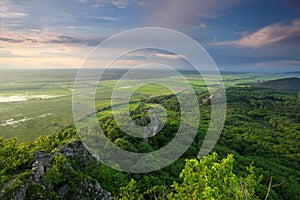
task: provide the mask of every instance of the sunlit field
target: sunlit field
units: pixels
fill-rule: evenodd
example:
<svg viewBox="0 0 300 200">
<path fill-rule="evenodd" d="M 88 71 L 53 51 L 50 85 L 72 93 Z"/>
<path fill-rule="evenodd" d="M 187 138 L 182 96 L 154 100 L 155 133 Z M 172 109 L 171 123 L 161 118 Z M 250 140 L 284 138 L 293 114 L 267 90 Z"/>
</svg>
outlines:
<svg viewBox="0 0 300 200">
<path fill-rule="evenodd" d="M 41 135 L 48 135 L 73 124 L 72 105 L 72 95 L 77 69 L 43 70 L 38 70 L 28 69 L 26 70 L 1 70 L 0 77 L 0 136 L 5 138 L 18 137 L 20 141 L 31 140 L 36 138 Z M 111 105 L 111 96 L 113 91 L 119 94 L 131 91 L 132 87 L 142 81 L 138 80 L 126 80 L 126 84 L 122 83 L 123 87 L 116 87 L 117 82 L 124 70 L 113 70 L 113 72 L 108 72 L 101 80 L 96 90 L 96 95 L 95 106 L 97 110 L 103 110 L 98 114 L 101 116 L 105 115 Z M 173 88 L 167 88 L 158 84 L 147 84 L 135 90 L 131 98 L 131 107 L 136 106 L 140 100 L 156 96 L 167 95 L 172 93 L 171 89 L 176 92 L 181 91 L 177 77 L 171 74 L 168 78 L 168 84 Z M 226 73 L 222 75 L 225 87 L 237 85 L 242 86 L 268 80 L 288 76 L 283 74 L 273 75 L 247 73 L 243 74 L 234 74 Z M 206 91 L 206 83 L 199 74 L 182 72 L 195 91 Z M 167 77 L 159 77 L 163 80 Z M 209 84 L 214 83 L 212 79 Z"/>
</svg>

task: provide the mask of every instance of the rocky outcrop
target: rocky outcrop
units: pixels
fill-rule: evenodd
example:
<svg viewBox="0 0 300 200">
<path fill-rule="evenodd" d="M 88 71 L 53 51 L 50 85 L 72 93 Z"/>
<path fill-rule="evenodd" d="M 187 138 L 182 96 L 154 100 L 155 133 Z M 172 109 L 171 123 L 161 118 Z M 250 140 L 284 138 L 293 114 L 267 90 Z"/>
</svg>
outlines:
<svg viewBox="0 0 300 200">
<path fill-rule="evenodd" d="M 103 200 L 112 199 L 111 194 L 107 192 L 103 191 L 99 183 L 95 182 L 93 183 L 88 180 L 89 179 L 84 178 L 80 185 L 80 187 L 79 191 L 80 197 L 79 199 L 85 199 L 86 194 L 93 194 L 93 195 L 95 199 L 99 199 Z"/>
<path fill-rule="evenodd" d="M 20 186 L 17 190 L 12 193 L 11 199 L 15 200 L 19 200 L 26 199 L 28 196 L 27 192 L 28 188 L 34 185 L 38 185 L 43 190 L 55 190 L 55 191 L 59 198 L 66 199 L 76 199 L 80 200 L 89 199 L 95 199 L 108 200 L 113 199 L 110 193 L 103 190 L 98 182 L 88 177 L 83 177 L 80 183 L 76 187 L 75 192 L 74 189 L 70 190 L 70 186 L 66 183 L 67 184 L 63 184 L 58 188 L 52 188 L 51 184 L 45 182 L 44 177 L 45 173 L 52 167 L 52 163 L 55 156 L 61 155 L 66 157 L 70 162 L 75 162 L 79 163 L 83 165 L 87 165 L 94 159 L 88 151 L 84 148 L 83 144 L 79 141 L 74 141 L 69 144 L 61 147 L 57 153 L 52 154 L 44 152 L 35 152 L 35 160 L 32 166 L 31 172 L 32 174 L 26 183 Z M 67 163 L 66 166 L 69 171 L 76 173 L 72 166 Z M 52 199 L 44 195 L 40 195 L 39 199 Z"/>
<path fill-rule="evenodd" d="M 37 152 L 36 151 L 35 157 L 35 161 L 32 166 L 33 180 L 38 183 L 41 182 L 42 182 L 42 177 L 44 173 L 47 169 L 51 167 L 50 159 L 55 155 L 51 156 L 49 153 Z"/>
<path fill-rule="evenodd" d="M 21 187 L 13 193 L 11 199 L 14 200 L 21 200 L 25 198 L 26 194 L 26 192 L 28 188 L 32 183 L 32 179 L 30 179 L 23 185 L 21 185 Z M 1 196 L 0 198 L 1 200 Z"/>
</svg>

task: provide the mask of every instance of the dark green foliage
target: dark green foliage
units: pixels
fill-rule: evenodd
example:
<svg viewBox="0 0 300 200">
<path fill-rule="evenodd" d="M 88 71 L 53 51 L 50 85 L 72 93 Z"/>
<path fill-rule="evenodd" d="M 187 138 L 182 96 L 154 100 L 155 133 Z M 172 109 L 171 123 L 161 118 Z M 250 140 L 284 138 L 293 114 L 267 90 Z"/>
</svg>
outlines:
<svg viewBox="0 0 300 200">
<path fill-rule="evenodd" d="M 275 80 L 267 81 L 259 84 L 260 86 L 265 87 L 276 89 L 285 92 L 290 92 L 299 93 L 300 91 L 300 79 L 295 77 L 293 78 L 287 78 Z"/>
<path fill-rule="evenodd" d="M 49 136 L 43 136 L 39 138 L 32 142 L 24 142 L 18 143 L 18 139 L 14 138 L 6 140 L 0 137 L 0 189 L 1 187 L 0 194 L 4 194 L 13 189 L 16 189 L 27 181 L 24 177 L 24 173 L 27 174 L 31 172 L 25 171 L 32 169 L 32 164 L 34 160 L 34 153 L 37 151 L 41 151 L 48 152 L 55 151 L 55 148 L 63 144 L 69 143 L 70 141 L 78 138 L 73 128 L 69 128 L 61 131 L 58 134 Z M 22 177 L 22 181 L 18 178 Z"/>
<path fill-rule="evenodd" d="M 296 95 L 292 94 L 277 92 L 269 89 L 248 87 L 250 88 L 231 88 L 227 90 L 228 106 L 227 117 L 222 135 L 215 150 L 228 152 L 234 150 L 238 166 L 234 171 L 240 173 L 244 171 L 244 166 L 254 162 L 256 166 L 256 173 L 263 175 L 262 185 L 259 194 L 260 198 L 264 198 L 266 194 L 266 189 L 272 175 L 273 178 L 273 185 L 280 184 L 276 187 L 272 187 L 269 199 L 297 199 L 300 195 L 298 188 L 300 188 L 299 172 L 300 160 L 300 140 L 299 136 L 300 130 L 299 115 L 300 107 L 299 100 Z"/>
<path fill-rule="evenodd" d="M 236 198 L 241 199 L 241 183 L 250 187 L 247 192 L 248 198 L 256 196 L 261 199 L 265 199 L 269 182 L 272 176 L 272 185 L 268 199 L 297 199 L 300 195 L 299 189 L 300 185 L 300 145 L 300 98 L 296 95 L 258 87 L 234 87 L 227 90 L 228 107 L 226 120 L 223 132 L 214 150 L 219 156 L 218 160 L 215 153 L 203 160 L 195 159 L 198 153 L 210 122 L 210 101 L 208 92 L 197 94 L 201 116 L 198 133 L 189 149 L 174 163 L 161 170 L 145 174 L 131 174 L 123 173 L 105 166 L 94 159 L 90 160 L 88 164 L 84 164 L 80 156 L 74 160 L 70 160 L 59 154 L 52 160 L 53 165 L 44 176 L 45 182 L 52 186 L 45 190 L 38 184 L 28 187 L 26 199 L 36 199 L 40 196 L 57 199 L 58 195 L 49 188 L 59 188 L 63 185 L 68 185 L 68 189 L 72 192 L 84 178 L 99 182 L 102 188 L 110 192 L 115 196 L 121 199 L 163 199 L 167 197 L 181 198 L 180 194 L 187 196 L 184 192 L 188 191 L 190 185 L 199 190 L 199 194 L 195 194 L 197 198 L 202 198 L 202 192 L 206 192 L 207 197 L 216 197 L 222 194 L 225 199 Z M 32 142 L 18 143 L 17 139 L 4 140 L 0 138 L 0 180 L 1 194 L 8 198 L 11 193 L 27 181 L 26 178 L 34 160 L 34 152 L 39 151 L 57 153 L 62 145 L 70 145 L 70 142 L 79 139 L 73 126 L 54 135 L 41 137 Z M 145 141 L 143 139 L 130 136 L 121 131 L 112 117 L 108 115 L 98 120 L 108 139 L 121 148 L 133 152 L 150 152 L 162 148 L 172 140 L 178 130 L 180 119 L 180 110 L 177 99 L 174 95 L 146 98 L 136 110 L 131 110 L 131 118 L 145 126 L 149 121 L 149 114 L 144 111 L 149 108 L 147 103 L 157 103 L 166 108 L 168 113 L 165 125 L 159 133 Z M 194 178 L 206 175 L 212 189 L 208 189 L 200 184 L 196 185 L 187 184 Z M 217 181 L 213 175 L 227 177 L 229 181 L 221 187 L 221 182 Z M 95 130 L 89 130 L 91 139 Z M 258 179 L 260 175 L 264 175 L 260 183 Z M 229 194 L 230 189 L 236 192 Z M 235 160 L 231 157 L 227 154 L 232 154 Z M 170 185 L 174 184 L 173 190 Z"/>
</svg>

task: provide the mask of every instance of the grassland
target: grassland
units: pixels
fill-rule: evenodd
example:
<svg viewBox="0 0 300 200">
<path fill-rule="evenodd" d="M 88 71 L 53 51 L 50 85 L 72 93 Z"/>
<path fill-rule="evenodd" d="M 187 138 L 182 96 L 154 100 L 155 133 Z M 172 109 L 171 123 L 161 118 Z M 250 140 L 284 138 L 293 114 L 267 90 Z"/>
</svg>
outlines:
<svg viewBox="0 0 300 200">
<path fill-rule="evenodd" d="M 0 70 L 0 137 L 8 138 L 13 137 L 18 137 L 20 141 L 32 140 L 41 135 L 48 135 L 73 123 L 72 108 L 72 92 L 77 70 L 73 69 L 45 70 L 35 70 L 30 69 L 26 70 Z M 102 110 L 100 116 L 110 113 L 109 108 L 111 104 L 111 97 L 113 89 L 118 94 L 125 93 L 131 91 L 132 87 L 143 82 L 143 79 L 134 79 L 121 83 L 122 87 L 116 87 L 117 80 L 125 70 L 115 70 L 106 74 L 107 75 L 99 84 L 96 90 L 96 98 L 95 105 L 97 109 Z M 138 101 L 153 96 L 166 95 L 172 93 L 172 89 L 175 93 L 183 89 L 179 86 L 182 84 L 176 75 L 169 75 L 168 80 L 169 89 L 158 84 L 147 84 L 134 91 L 134 95 L 131 97 L 131 101 L 136 102 L 129 105 L 132 109 L 138 105 Z M 264 81 L 282 77 L 282 75 L 252 74 L 254 73 L 236 74 L 225 73 L 223 76 L 225 86 L 228 87 L 236 85 L 246 85 L 260 81 Z M 189 73 L 184 75 L 196 92 L 206 90 L 206 85 L 204 80 L 199 75 Z M 164 81 L 166 77 L 160 77 L 154 80 L 159 83 Z M 210 84 L 215 83 L 211 80 Z"/>
</svg>

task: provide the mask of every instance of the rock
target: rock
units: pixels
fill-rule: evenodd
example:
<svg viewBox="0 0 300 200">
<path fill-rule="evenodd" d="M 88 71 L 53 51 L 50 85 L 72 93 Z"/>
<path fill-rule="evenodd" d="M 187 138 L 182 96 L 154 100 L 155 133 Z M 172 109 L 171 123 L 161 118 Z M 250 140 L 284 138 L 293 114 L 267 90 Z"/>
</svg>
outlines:
<svg viewBox="0 0 300 200">
<path fill-rule="evenodd" d="M 89 152 L 80 141 L 73 141 L 67 145 L 64 145 L 61 150 L 61 154 L 65 156 L 69 159 L 74 162 L 78 162 L 78 157 L 80 157 L 80 160 L 81 164 L 87 164 L 93 160 L 94 159 Z"/>
<path fill-rule="evenodd" d="M 47 169 L 51 167 L 50 161 L 51 155 L 49 153 L 37 152 L 35 154 L 35 161 L 32 166 L 33 178 L 34 181 L 39 183 L 40 182 L 42 181 L 42 177 L 44 173 Z"/>
<path fill-rule="evenodd" d="M 99 183 L 95 182 L 93 183 L 89 180 L 85 178 L 84 178 L 80 185 L 80 196 L 84 198 L 82 199 L 86 199 L 84 197 L 88 196 L 92 196 L 94 199 L 98 199 L 109 200 L 114 199 L 110 196 L 112 195 L 108 192 L 103 191 Z"/>
<path fill-rule="evenodd" d="M 62 155 L 66 157 L 70 161 L 77 164 L 83 165 L 87 165 L 94 159 L 92 155 L 88 152 L 80 141 L 73 141 L 68 144 L 61 147 L 59 152 L 54 154 L 43 152 L 35 152 L 35 160 L 33 164 L 31 169 L 32 175 L 25 184 L 20 186 L 17 190 L 12 193 L 11 199 L 16 200 L 20 200 L 25 199 L 27 190 L 30 186 L 34 185 L 38 185 L 45 191 L 49 190 L 56 192 L 59 198 L 66 199 L 77 199 L 75 200 L 94 199 L 109 200 L 113 199 L 110 193 L 103 190 L 100 185 L 97 181 L 88 177 L 84 177 L 80 183 L 76 186 L 74 192 L 74 186 L 72 187 L 66 184 L 64 184 L 54 190 L 51 185 L 44 183 L 43 177 L 46 172 L 52 167 L 52 161 L 55 156 Z M 76 173 L 76 172 L 68 161 L 65 165 L 70 173 Z M 43 199 L 49 199 L 46 195 L 40 198 Z"/>
<path fill-rule="evenodd" d="M 20 200 L 25 199 L 26 193 L 26 192 L 28 188 L 32 183 L 32 179 L 30 179 L 25 183 L 27 184 L 21 185 L 21 187 L 15 191 L 12 195 L 11 200 Z"/>
</svg>

